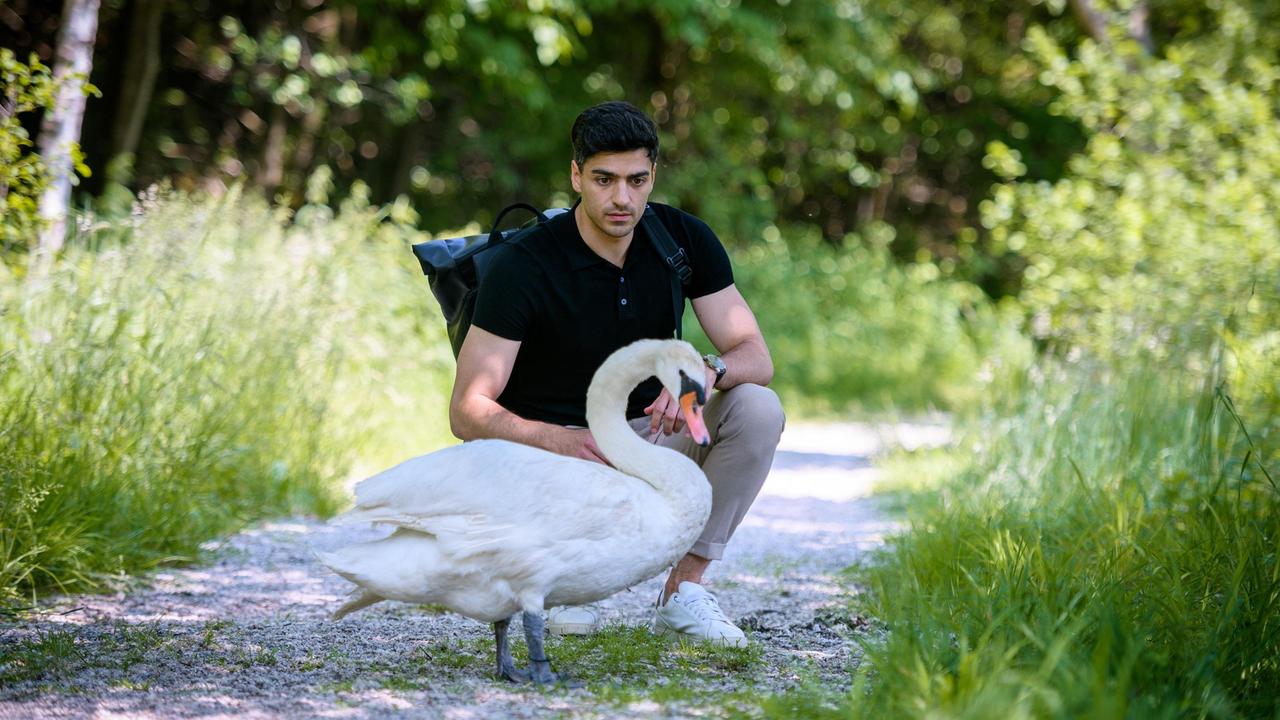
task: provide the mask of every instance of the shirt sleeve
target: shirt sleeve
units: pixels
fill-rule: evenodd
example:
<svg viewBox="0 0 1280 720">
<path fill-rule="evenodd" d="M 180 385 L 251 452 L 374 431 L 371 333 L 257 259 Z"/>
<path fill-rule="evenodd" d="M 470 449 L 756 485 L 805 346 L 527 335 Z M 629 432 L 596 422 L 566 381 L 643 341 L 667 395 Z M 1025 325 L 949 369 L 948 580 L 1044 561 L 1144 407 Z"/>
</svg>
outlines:
<svg viewBox="0 0 1280 720">
<path fill-rule="evenodd" d="M 520 248 L 510 245 L 487 251 L 493 255 L 485 270 L 479 288 L 472 320 L 473 325 L 509 340 L 523 341 L 530 331 L 534 316 L 534 308 L 530 274 L 538 271 L 530 264 L 522 261 Z"/>
<path fill-rule="evenodd" d="M 700 219 L 682 211 L 676 211 L 674 220 L 681 226 L 683 238 L 688 242 L 686 248 L 690 256 L 690 263 L 693 268 L 693 275 L 689 284 L 685 289 L 687 297 L 691 299 L 713 294 L 733 284 L 734 280 L 730 259 L 722 243 L 708 225 Z"/>
</svg>

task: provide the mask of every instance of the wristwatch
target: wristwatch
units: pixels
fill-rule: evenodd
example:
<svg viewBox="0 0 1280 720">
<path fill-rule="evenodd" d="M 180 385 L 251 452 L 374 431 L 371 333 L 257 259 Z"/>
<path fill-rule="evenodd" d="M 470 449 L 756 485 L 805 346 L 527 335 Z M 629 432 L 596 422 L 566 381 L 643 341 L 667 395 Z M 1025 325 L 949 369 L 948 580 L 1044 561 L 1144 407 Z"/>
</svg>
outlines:
<svg viewBox="0 0 1280 720">
<path fill-rule="evenodd" d="M 727 367 L 723 361 L 718 355 L 712 354 L 707 354 L 703 356 L 703 360 L 707 367 L 715 371 L 716 377 L 712 385 L 714 388 L 727 372 Z"/>
</svg>

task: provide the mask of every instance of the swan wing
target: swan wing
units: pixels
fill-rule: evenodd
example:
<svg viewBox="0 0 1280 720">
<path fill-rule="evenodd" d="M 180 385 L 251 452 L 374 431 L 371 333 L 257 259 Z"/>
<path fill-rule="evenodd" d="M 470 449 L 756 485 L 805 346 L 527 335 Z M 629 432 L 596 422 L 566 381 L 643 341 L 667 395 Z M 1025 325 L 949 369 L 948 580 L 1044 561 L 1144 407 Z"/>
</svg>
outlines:
<svg viewBox="0 0 1280 720">
<path fill-rule="evenodd" d="M 434 535 L 449 555 L 460 557 L 502 546 L 530 549 L 559 541 L 588 541 L 624 537 L 640 527 L 637 512 L 657 499 L 650 486 L 640 480 L 602 465 L 500 440 L 479 440 L 414 458 L 359 483 L 356 487 L 356 506 L 343 517 L 343 521 L 384 523 Z"/>
</svg>

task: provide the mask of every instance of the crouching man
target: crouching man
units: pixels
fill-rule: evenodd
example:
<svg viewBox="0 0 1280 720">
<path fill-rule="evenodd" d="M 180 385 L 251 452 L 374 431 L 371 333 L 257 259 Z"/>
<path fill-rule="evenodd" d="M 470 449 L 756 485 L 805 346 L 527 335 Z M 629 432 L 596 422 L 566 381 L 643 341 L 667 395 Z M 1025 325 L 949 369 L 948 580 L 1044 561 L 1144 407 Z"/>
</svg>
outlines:
<svg viewBox="0 0 1280 720">
<path fill-rule="evenodd" d="M 676 316 L 669 267 L 640 222 L 655 181 L 659 144 L 656 126 L 648 116 L 629 103 L 609 102 L 585 110 L 572 125 L 571 183 L 580 198 L 571 211 L 563 213 L 494 252 L 478 296 L 473 322 L 459 355 L 449 417 L 453 431 L 460 439 L 501 438 L 592 461 L 607 463 L 585 425 L 586 390 L 596 369 L 610 353 L 640 338 L 672 338 Z M 627 416 L 636 432 L 689 456 L 701 466 L 713 488 L 712 513 L 700 538 L 671 571 L 655 608 L 653 627 L 658 632 L 734 646 L 746 645 L 743 632 L 724 616 L 714 596 L 702 586 L 704 572 L 723 552 L 765 480 L 783 428 L 784 416 L 777 395 L 766 387 L 774 374 L 770 355 L 754 315 L 735 286 L 730 261 L 719 239 L 703 221 L 674 207 L 653 204 L 658 219 L 685 254 L 694 274 L 684 290 L 707 337 L 720 354 L 705 356 L 709 398 L 703 414 L 713 442 L 700 448 L 684 433 L 677 402 L 653 379 L 639 386 L 629 399 Z M 555 608 L 549 616 L 549 632 L 589 632 L 599 624 L 590 608 Z"/>
</svg>

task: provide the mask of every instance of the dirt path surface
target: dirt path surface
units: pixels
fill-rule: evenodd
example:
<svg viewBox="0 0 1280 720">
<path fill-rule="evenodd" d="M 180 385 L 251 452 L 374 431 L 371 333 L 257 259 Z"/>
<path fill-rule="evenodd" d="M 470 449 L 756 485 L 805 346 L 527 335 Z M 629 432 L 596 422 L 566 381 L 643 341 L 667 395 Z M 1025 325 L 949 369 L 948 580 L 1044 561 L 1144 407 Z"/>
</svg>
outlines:
<svg viewBox="0 0 1280 720">
<path fill-rule="evenodd" d="M 706 580 L 728 615 L 749 631 L 753 644 L 748 651 L 722 652 L 659 644 L 644 632 L 661 579 L 655 578 L 599 604 L 609 630 L 596 639 L 552 642 L 547 651 L 558 669 L 589 681 L 584 689 L 531 689 L 492 679 L 492 638 L 488 626 L 431 608 L 386 602 L 335 623 L 326 619 L 350 585 L 319 567 L 311 552 L 384 535 L 385 528 L 327 526 L 308 518 L 271 522 L 239 534 L 219 546 L 205 565 L 155 574 L 143 586 L 113 595 L 63 597 L 50 611 L 0 624 L 0 679 L 0 718 L 67 717 L 340 718 L 662 717 L 717 716 L 730 708 L 749 709 L 757 698 L 810 682 L 838 691 L 848 686 L 861 624 L 836 611 L 845 601 L 835 576 L 893 529 L 868 494 L 876 476 L 871 457 L 889 447 L 931 445 L 947 440 L 942 425 L 793 424 L 787 429 L 765 488 L 730 545 L 723 562 L 714 564 Z"/>
</svg>

